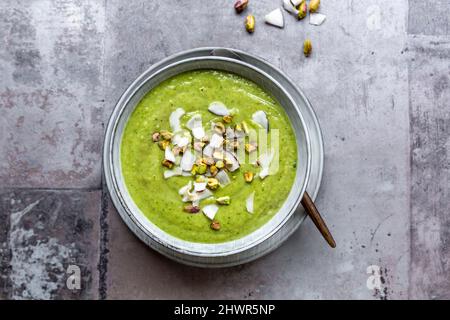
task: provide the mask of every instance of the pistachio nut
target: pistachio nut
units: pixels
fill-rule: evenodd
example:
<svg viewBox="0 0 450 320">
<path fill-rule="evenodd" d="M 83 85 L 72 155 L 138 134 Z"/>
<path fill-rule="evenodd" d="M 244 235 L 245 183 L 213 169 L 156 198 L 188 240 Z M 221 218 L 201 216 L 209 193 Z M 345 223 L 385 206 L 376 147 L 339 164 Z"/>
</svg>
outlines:
<svg viewBox="0 0 450 320">
<path fill-rule="evenodd" d="M 304 42 L 303 49 L 304 55 L 307 57 L 309 57 L 312 51 L 312 44 L 310 39 L 306 39 Z"/>
<path fill-rule="evenodd" d="M 247 7 L 248 5 L 249 0 L 239 0 L 235 2 L 234 7 L 236 12 L 239 13 L 243 12 Z"/>
<path fill-rule="evenodd" d="M 318 11 L 320 4 L 320 0 L 311 0 L 310 2 L 310 6 L 309 11 L 312 13 L 314 13 Z"/>
<path fill-rule="evenodd" d="M 166 159 L 165 158 L 162 162 L 162 165 L 170 169 L 173 167 L 174 163 Z"/>
<path fill-rule="evenodd" d="M 245 181 L 249 183 L 253 181 L 254 174 L 253 173 L 253 172 L 248 171 L 244 173 L 244 177 Z"/>
<path fill-rule="evenodd" d="M 216 201 L 218 204 L 225 205 L 229 205 L 231 201 L 230 197 L 228 196 L 222 196 L 224 197 L 220 197 L 216 199 Z"/>
<path fill-rule="evenodd" d="M 215 220 L 213 220 L 210 225 L 211 229 L 215 230 L 216 231 L 220 230 L 221 226 L 219 221 Z"/>
<path fill-rule="evenodd" d="M 199 206 L 195 206 L 195 205 L 190 204 L 185 206 L 183 207 L 185 208 L 183 208 L 185 212 L 192 213 L 198 213 L 200 211 L 200 207 Z"/>
<path fill-rule="evenodd" d="M 218 188 L 219 187 L 219 183 L 217 179 L 215 178 L 208 178 L 207 184 L 208 188 L 211 188 L 209 189 L 214 190 Z"/>
<path fill-rule="evenodd" d="M 158 143 L 159 146 L 161 150 L 165 150 L 167 146 L 171 145 L 170 144 L 170 141 L 166 140 L 160 140 Z"/>
<path fill-rule="evenodd" d="M 300 4 L 298 10 L 298 19 L 300 20 L 306 17 L 307 13 L 307 4 L 305 0 L 303 0 Z"/>
<path fill-rule="evenodd" d="M 214 176 L 218 173 L 218 169 L 215 165 L 211 165 L 210 168 L 210 172 L 212 176 Z"/>
<path fill-rule="evenodd" d="M 233 118 L 231 115 L 225 115 L 227 116 L 223 116 L 223 118 L 222 118 L 224 122 L 229 124 L 230 123 L 232 122 Z"/>
<path fill-rule="evenodd" d="M 197 173 L 198 167 L 196 164 L 194 164 L 191 170 L 191 174 L 194 175 L 198 174 Z"/>
<path fill-rule="evenodd" d="M 199 165 L 198 165 L 197 169 L 197 173 L 200 174 L 205 174 L 207 169 L 207 165 L 203 163 Z"/>
<path fill-rule="evenodd" d="M 161 136 L 159 132 L 154 132 L 152 135 L 152 141 L 154 142 L 158 142 L 160 140 Z"/>
<path fill-rule="evenodd" d="M 221 160 L 220 160 L 216 162 L 215 166 L 219 169 L 223 169 L 225 167 L 225 163 Z"/>
<path fill-rule="evenodd" d="M 255 17 L 252 15 L 248 15 L 246 18 L 245 23 L 245 27 L 247 31 L 247 32 L 252 33 L 254 32 L 255 26 Z"/>
<path fill-rule="evenodd" d="M 174 135 L 170 132 L 166 130 L 161 130 L 160 133 L 163 139 L 166 140 L 171 140 L 173 136 Z"/>
</svg>

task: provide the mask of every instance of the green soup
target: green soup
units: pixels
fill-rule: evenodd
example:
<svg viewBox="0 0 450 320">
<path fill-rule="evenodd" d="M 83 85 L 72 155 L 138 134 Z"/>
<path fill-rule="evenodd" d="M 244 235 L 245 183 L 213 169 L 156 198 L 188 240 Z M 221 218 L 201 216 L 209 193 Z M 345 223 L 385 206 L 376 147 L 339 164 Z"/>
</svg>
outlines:
<svg viewBox="0 0 450 320">
<path fill-rule="evenodd" d="M 161 229 L 175 237 L 192 242 L 212 243 L 225 242 L 246 236 L 266 223 L 281 207 L 287 198 L 295 178 L 297 159 L 297 148 L 293 130 L 283 108 L 267 93 L 254 83 L 237 75 L 223 72 L 206 70 L 183 73 L 165 81 L 149 92 L 140 102 L 128 120 L 121 143 L 121 166 L 127 188 L 133 200 L 148 219 Z M 170 130 L 169 117 L 174 110 L 180 107 L 187 111 L 180 119 L 183 128 L 193 113 L 202 115 L 203 127 L 208 128 L 210 122 L 221 121 L 222 117 L 216 115 L 207 110 L 212 101 L 219 101 L 235 111 L 233 115 L 233 124 L 238 124 L 244 121 L 251 127 L 257 129 L 258 125 L 252 122 L 252 114 L 261 110 L 267 115 L 270 130 L 279 129 L 279 164 L 277 172 L 262 179 L 258 175 L 259 169 L 254 164 L 242 163 L 236 171 L 228 172 L 231 183 L 214 191 L 214 198 L 229 196 L 231 200 L 230 205 L 220 205 L 215 218 L 220 224 L 220 230 L 213 230 L 210 226 L 211 220 L 200 211 L 194 214 L 183 211 L 184 206 L 178 190 L 195 178 L 191 176 L 175 176 L 165 180 L 163 174 L 166 169 L 161 163 L 164 158 L 164 153 L 157 144 L 152 141 L 152 133 L 164 129 Z M 246 208 L 246 199 L 254 192 L 254 213 L 249 213 Z M 244 173 L 248 171 L 252 172 L 256 175 L 251 183 L 244 181 Z M 200 202 L 200 207 L 215 200 L 211 198 Z"/>
</svg>

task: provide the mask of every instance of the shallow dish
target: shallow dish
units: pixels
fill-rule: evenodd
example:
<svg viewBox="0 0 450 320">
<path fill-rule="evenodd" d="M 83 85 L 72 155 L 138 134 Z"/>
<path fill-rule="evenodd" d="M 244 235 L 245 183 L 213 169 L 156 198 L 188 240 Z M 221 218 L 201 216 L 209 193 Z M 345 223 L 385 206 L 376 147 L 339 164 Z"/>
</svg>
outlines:
<svg viewBox="0 0 450 320">
<path fill-rule="evenodd" d="M 307 185 L 309 177 L 311 160 L 311 150 L 308 131 L 301 113 L 291 96 L 277 81 L 264 71 L 252 65 L 230 57 L 207 56 L 182 59 L 157 70 L 152 68 L 143 73 L 125 92 L 117 104 L 107 128 L 104 149 L 104 161 L 105 179 L 113 201 L 123 219 L 136 235 L 156 250 L 178 261 L 190 264 L 204 266 L 216 266 L 237 264 L 234 258 L 237 254 L 246 252 L 258 246 L 272 237 L 289 220 L 296 210 Z M 139 210 L 129 195 L 121 173 L 120 156 L 120 145 L 122 134 L 128 118 L 138 103 L 147 92 L 163 81 L 177 74 L 197 69 L 215 69 L 234 73 L 251 80 L 268 92 L 281 104 L 288 115 L 295 132 L 298 148 L 298 163 L 296 177 L 292 190 L 282 208 L 271 220 L 259 229 L 249 235 L 239 239 L 227 242 L 214 244 L 206 244 L 183 241 L 164 232 L 151 223 Z M 257 257 L 259 253 L 255 253 L 251 257 Z"/>
</svg>

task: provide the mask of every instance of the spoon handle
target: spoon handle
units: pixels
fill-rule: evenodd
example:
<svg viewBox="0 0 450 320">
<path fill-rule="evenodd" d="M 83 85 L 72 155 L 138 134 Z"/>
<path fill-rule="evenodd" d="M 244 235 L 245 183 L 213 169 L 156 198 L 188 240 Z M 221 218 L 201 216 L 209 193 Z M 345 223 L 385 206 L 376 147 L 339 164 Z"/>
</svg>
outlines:
<svg viewBox="0 0 450 320">
<path fill-rule="evenodd" d="M 305 210 L 316 226 L 322 235 L 323 237 L 332 248 L 336 248 L 336 243 L 327 226 L 325 222 L 321 216 L 309 194 L 305 191 L 301 202 Z"/>
</svg>

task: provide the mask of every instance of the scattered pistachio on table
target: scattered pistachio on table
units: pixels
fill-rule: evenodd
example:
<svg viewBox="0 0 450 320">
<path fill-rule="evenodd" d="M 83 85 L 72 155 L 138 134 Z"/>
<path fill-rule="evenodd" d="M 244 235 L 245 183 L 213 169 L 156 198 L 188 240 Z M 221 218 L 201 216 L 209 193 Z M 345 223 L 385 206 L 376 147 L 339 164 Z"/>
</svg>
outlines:
<svg viewBox="0 0 450 320">
<path fill-rule="evenodd" d="M 162 165 L 170 169 L 173 167 L 174 163 L 166 159 L 165 158 L 162 162 Z"/>
<path fill-rule="evenodd" d="M 216 201 L 218 204 L 225 205 L 229 205 L 231 201 L 230 197 L 228 196 L 222 196 L 224 197 L 220 197 L 216 199 Z"/>
<path fill-rule="evenodd" d="M 309 9 L 310 13 L 314 13 L 318 11 L 320 4 L 320 0 L 311 0 L 310 3 L 310 7 Z"/>
<path fill-rule="evenodd" d="M 239 13 L 243 12 L 247 7 L 249 2 L 249 0 L 237 0 L 235 3 L 234 7 L 236 12 Z"/>
<path fill-rule="evenodd" d="M 244 173 L 244 180 L 249 183 L 253 181 L 254 174 L 253 173 L 253 172 L 248 171 Z"/>
<path fill-rule="evenodd" d="M 248 33 L 253 33 L 255 29 L 255 17 L 252 15 L 248 15 L 246 18 L 245 23 L 245 27 Z"/>
<path fill-rule="evenodd" d="M 305 0 L 303 0 L 300 4 L 298 10 L 298 19 L 300 20 L 306 17 L 307 13 L 307 4 Z"/>
<path fill-rule="evenodd" d="M 304 42 L 303 49 L 304 55 L 307 57 L 309 57 L 312 51 L 312 44 L 310 39 L 306 39 Z"/>
<path fill-rule="evenodd" d="M 186 212 L 191 213 L 198 213 L 200 211 L 200 207 L 199 206 L 195 206 L 195 205 L 190 204 L 185 206 L 184 206 L 183 210 Z"/>
</svg>

